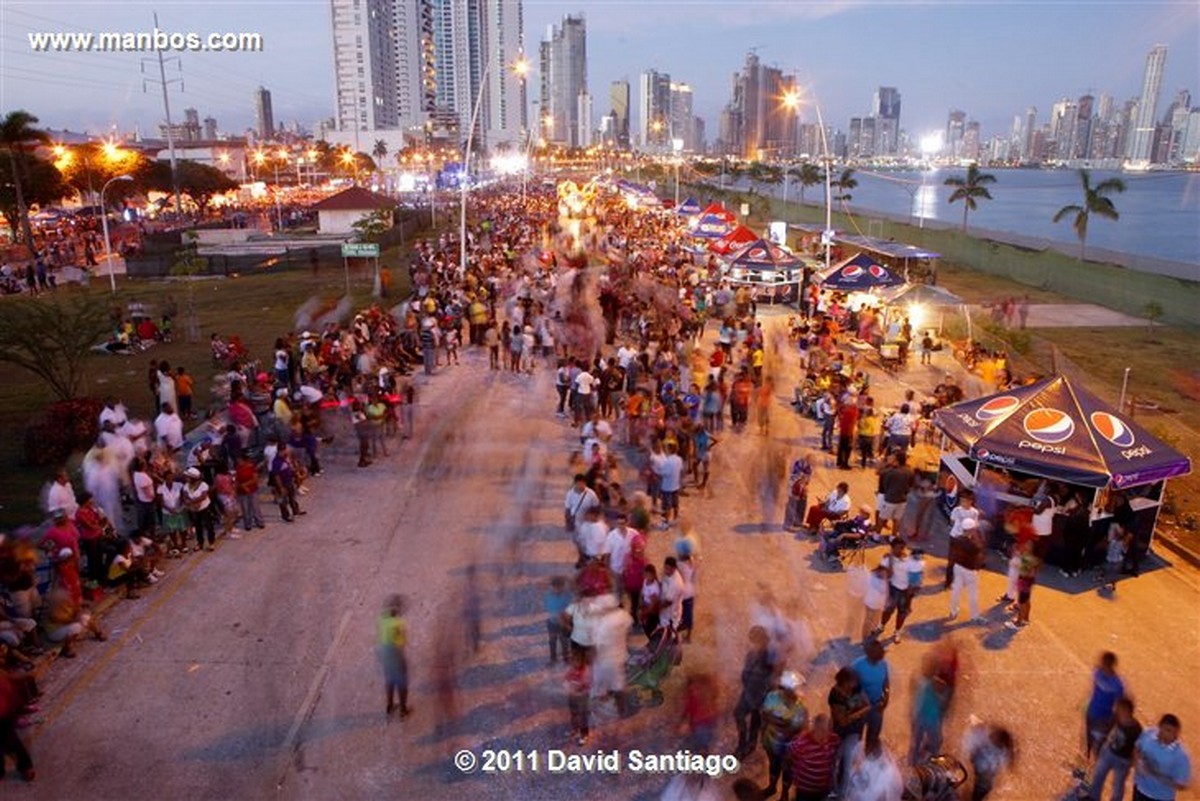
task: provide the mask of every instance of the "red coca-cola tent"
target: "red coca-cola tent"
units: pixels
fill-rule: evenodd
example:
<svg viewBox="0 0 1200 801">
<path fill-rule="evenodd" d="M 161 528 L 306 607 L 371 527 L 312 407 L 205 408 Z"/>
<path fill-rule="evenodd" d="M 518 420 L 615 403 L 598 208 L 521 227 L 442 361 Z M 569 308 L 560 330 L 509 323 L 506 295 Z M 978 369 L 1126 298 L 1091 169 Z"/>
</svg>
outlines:
<svg viewBox="0 0 1200 801">
<path fill-rule="evenodd" d="M 739 226 L 723 237 L 709 244 L 708 249 L 720 255 L 725 255 L 737 250 L 743 246 L 758 240 L 759 236 L 755 232 L 743 225 Z"/>
</svg>

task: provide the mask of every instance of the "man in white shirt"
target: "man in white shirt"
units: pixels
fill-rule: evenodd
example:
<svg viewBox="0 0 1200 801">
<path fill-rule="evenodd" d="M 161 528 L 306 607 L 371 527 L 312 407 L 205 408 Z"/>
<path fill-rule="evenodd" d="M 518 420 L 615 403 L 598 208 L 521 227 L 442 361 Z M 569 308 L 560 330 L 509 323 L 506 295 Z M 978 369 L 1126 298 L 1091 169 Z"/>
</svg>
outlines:
<svg viewBox="0 0 1200 801">
<path fill-rule="evenodd" d="M 601 508 L 597 505 L 587 509 L 583 521 L 579 525 L 576 532 L 576 544 L 580 554 L 581 560 L 598 560 L 603 555 L 608 533 L 601 517 Z"/>
<path fill-rule="evenodd" d="M 627 370 L 631 361 L 637 356 L 637 351 L 629 346 L 628 343 L 623 343 L 617 352 L 616 356 L 618 365 L 624 370 Z"/>
<path fill-rule="evenodd" d="M 597 380 L 587 369 L 586 365 L 580 365 L 580 371 L 574 376 L 573 387 L 575 394 L 574 425 L 579 426 L 585 419 L 589 419 L 596 407 L 593 389 Z"/>
<path fill-rule="evenodd" d="M 608 566 L 614 577 L 614 585 L 616 594 L 620 599 L 624 584 L 624 572 L 634 534 L 633 530 L 628 527 L 628 517 L 626 513 L 622 512 L 618 514 L 616 526 L 607 533 L 602 551 Z"/>
<path fill-rule="evenodd" d="M 950 517 L 951 527 L 949 533 L 950 539 L 946 569 L 945 589 L 949 590 L 952 584 L 957 556 L 956 540 L 963 535 L 964 521 L 971 520 L 973 524 L 978 525 L 980 513 L 974 505 L 974 492 L 965 488 L 959 491 L 958 503 L 951 512 Z"/>
<path fill-rule="evenodd" d="M 154 424 L 156 439 L 170 451 L 176 451 L 183 447 L 183 425 L 182 421 L 171 404 L 162 404 L 162 411 L 155 419 Z"/>
<path fill-rule="evenodd" d="M 595 492 L 586 485 L 586 476 L 581 473 L 575 475 L 572 486 L 566 494 L 564 502 L 565 526 L 569 532 L 574 532 L 583 521 L 588 509 L 599 506 L 599 500 Z"/>
<path fill-rule="evenodd" d="M 681 621 L 683 612 L 683 601 L 685 590 L 683 579 L 679 574 L 675 557 L 667 557 L 664 563 L 663 575 L 661 580 L 660 607 L 660 625 L 666 629 L 675 629 Z"/>
</svg>

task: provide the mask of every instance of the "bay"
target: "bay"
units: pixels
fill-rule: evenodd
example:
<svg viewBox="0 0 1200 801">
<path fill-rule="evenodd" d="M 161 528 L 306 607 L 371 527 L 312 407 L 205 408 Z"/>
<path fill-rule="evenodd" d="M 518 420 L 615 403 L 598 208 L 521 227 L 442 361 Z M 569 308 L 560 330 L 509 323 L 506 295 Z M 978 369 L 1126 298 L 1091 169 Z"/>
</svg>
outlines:
<svg viewBox="0 0 1200 801">
<path fill-rule="evenodd" d="M 1126 183 L 1126 192 L 1111 196 L 1121 218 L 1115 222 L 1092 215 L 1088 224 L 1087 248 L 1200 266 L 1200 172 L 1123 173 L 1095 170 L 1090 173 L 1093 186 L 1110 177 L 1119 177 Z M 968 230 L 1007 232 L 1078 248 L 1078 240 L 1069 217 L 1056 224 L 1051 219 L 1065 205 L 1083 203 L 1079 177 L 1074 170 L 994 169 L 983 169 L 997 179 L 989 187 L 993 200 L 978 200 L 978 208 L 969 214 Z M 962 201 L 951 204 L 947 201 L 954 188 L 943 185 L 946 178 L 965 175 L 965 169 L 943 168 L 927 172 L 856 170 L 854 176 L 860 184 L 851 191 L 850 211 L 864 215 L 874 212 L 901 221 L 938 227 L 958 227 L 962 220 Z M 823 186 L 806 187 L 805 202 L 823 204 Z M 799 193 L 793 180 L 788 196 L 795 201 Z M 769 187 L 771 194 L 782 195 L 782 186 Z"/>
</svg>

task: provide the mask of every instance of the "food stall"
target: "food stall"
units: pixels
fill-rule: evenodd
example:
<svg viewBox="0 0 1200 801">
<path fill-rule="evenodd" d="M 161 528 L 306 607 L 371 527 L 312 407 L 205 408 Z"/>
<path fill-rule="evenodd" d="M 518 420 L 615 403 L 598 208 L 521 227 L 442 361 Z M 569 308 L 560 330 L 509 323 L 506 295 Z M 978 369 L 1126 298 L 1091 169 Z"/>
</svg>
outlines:
<svg viewBox="0 0 1200 801">
<path fill-rule="evenodd" d="M 1190 460 L 1143 429 L 1064 376 L 1055 376 L 996 394 L 947 406 L 934 412 L 933 424 L 942 434 L 939 483 L 947 509 L 955 505 L 962 487 L 977 489 L 977 507 L 981 490 L 987 493 L 994 513 L 1012 505 L 1034 505 L 1034 497 L 1071 496 L 1080 507 L 1078 521 L 1086 530 L 1085 553 L 1094 552 L 1112 521 L 1115 506 L 1124 501 L 1129 503 L 1133 538 L 1142 548 L 1150 547 L 1167 480 L 1190 473 Z M 1068 521 L 1056 514 L 1054 537 L 1061 539 Z M 1050 547 L 1051 561 L 1058 548 Z"/>
<path fill-rule="evenodd" d="M 777 245 L 759 238 L 727 256 L 723 277 L 734 285 L 745 285 L 769 298 L 771 302 L 787 302 L 794 299 L 794 294 L 800 281 L 803 264 L 799 258 Z"/>
</svg>

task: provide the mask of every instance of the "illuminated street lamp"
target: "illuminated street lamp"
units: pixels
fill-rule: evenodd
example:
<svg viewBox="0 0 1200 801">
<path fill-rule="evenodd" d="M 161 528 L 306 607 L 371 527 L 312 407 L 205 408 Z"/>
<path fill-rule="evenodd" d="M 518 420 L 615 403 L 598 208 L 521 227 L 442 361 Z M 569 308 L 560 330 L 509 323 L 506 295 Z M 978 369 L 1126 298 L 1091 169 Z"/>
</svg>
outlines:
<svg viewBox="0 0 1200 801">
<path fill-rule="evenodd" d="M 128 174 L 115 176 L 108 180 L 103 186 L 100 192 L 100 209 L 107 264 L 110 282 L 110 288 L 113 295 L 116 291 L 115 278 L 113 270 L 112 258 L 106 208 L 104 202 L 104 194 L 106 190 L 115 181 L 129 182 L 134 179 Z"/>
<path fill-rule="evenodd" d="M 460 254 L 459 277 L 465 276 L 467 264 L 467 248 L 466 225 L 467 199 L 469 184 L 469 168 L 474 131 L 493 62 L 488 59 L 480 81 L 470 120 L 460 176 L 461 199 L 460 204 L 460 229 L 459 244 Z M 529 66 L 522 53 L 509 68 L 519 78 L 528 73 Z"/>
<path fill-rule="evenodd" d="M 822 242 L 824 249 L 825 271 L 829 270 L 830 266 L 833 231 L 831 219 L 831 176 L 832 162 L 829 151 L 824 123 L 819 104 L 816 99 L 815 93 L 813 93 L 812 102 L 816 114 L 821 136 L 822 149 L 823 153 L 822 157 L 825 167 L 824 171 L 826 211 L 825 216 L 825 229 L 822 234 Z M 801 103 L 801 93 L 797 90 L 792 90 L 785 94 L 782 101 L 784 107 L 794 110 L 798 109 Z"/>
</svg>

